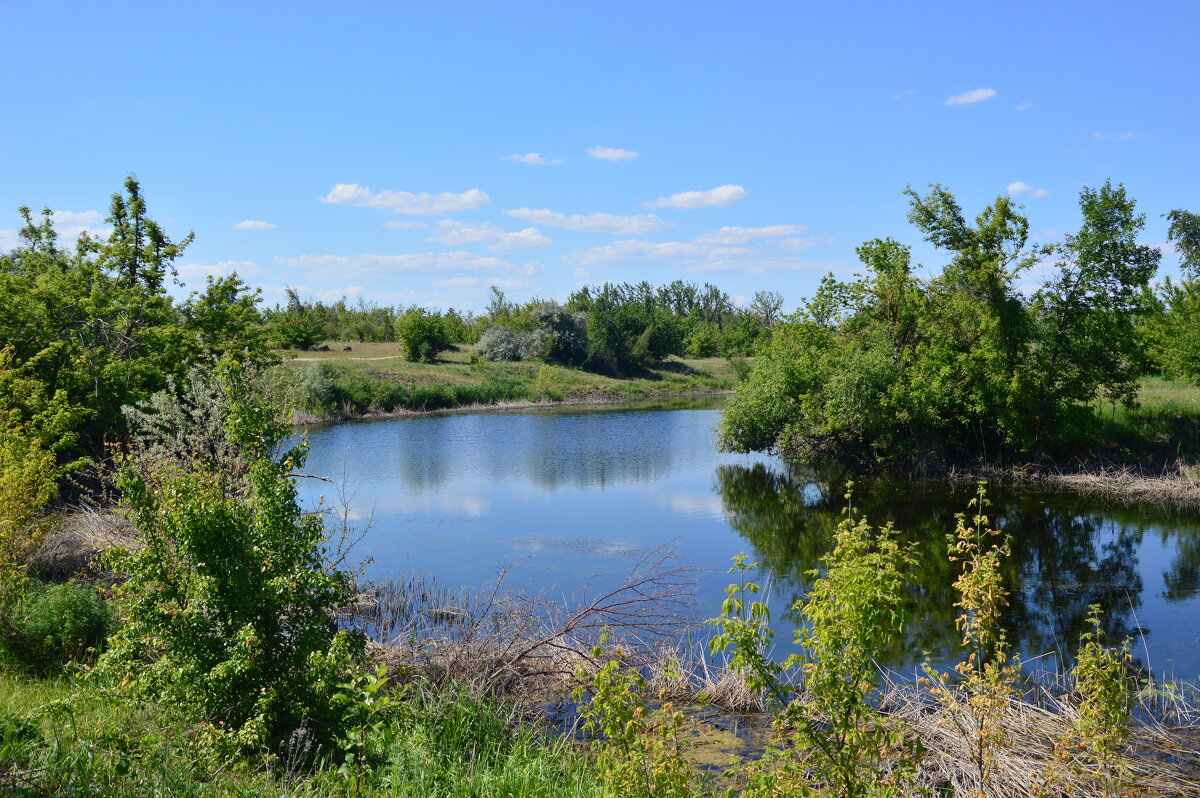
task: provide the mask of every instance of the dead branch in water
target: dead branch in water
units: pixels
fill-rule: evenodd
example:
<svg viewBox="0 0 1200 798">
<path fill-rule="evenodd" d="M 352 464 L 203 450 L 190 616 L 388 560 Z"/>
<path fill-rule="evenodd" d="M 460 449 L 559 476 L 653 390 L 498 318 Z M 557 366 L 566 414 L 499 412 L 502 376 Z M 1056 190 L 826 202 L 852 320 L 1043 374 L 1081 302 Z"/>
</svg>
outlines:
<svg viewBox="0 0 1200 798">
<path fill-rule="evenodd" d="M 380 645 L 374 647 L 378 656 L 400 667 L 415 668 L 439 682 L 457 681 L 486 692 L 514 695 L 561 690 L 581 665 L 589 669 L 593 664 L 592 650 L 607 635 L 606 651 L 619 652 L 624 660 L 647 665 L 665 641 L 676 641 L 693 622 L 696 568 L 675 563 L 676 554 L 662 546 L 643 555 L 618 585 L 577 601 L 554 601 L 544 592 L 509 591 L 504 587 L 511 569 L 505 569 L 487 591 L 449 591 L 422 577 L 367 586 L 354 604 L 343 612 L 343 623 L 361 628 Z"/>
</svg>

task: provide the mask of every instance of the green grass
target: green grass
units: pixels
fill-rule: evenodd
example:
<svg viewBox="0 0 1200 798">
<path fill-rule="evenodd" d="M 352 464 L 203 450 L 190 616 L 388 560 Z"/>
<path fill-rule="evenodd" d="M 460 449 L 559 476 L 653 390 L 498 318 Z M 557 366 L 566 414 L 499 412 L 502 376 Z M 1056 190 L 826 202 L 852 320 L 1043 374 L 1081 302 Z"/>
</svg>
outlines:
<svg viewBox="0 0 1200 798">
<path fill-rule="evenodd" d="M 510 709 L 463 693 L 414 691 L 396 720 L 391 744 L 373 766 L 362 771 L 358 785 L 336 771 L 337 757 L 326 757 L 322 766 L 298 770 L 281 759 L 227 759 L 204 745 L 200 728 L 165 708 L 128 699 L 119 691 L 103 689 L 78 678 L 44 680 L 0 674 L 0 794 L 18 796 L 66 795 L 87 796 L 323 796 L 336 795 L 440 797 L 475 796 L 557 796 L 587 798 L 601 794 L 587 761 L 570 741 L 550 737 L 521 722 Z"/>
<path fill-rule="evenodd" d="M 1196 462 L 1200 457 L 1200 387 L 1193 384 L 1151 377 L 1143 379 L 1137 405 L 1131 408 L 1104 399 L 1093 406 L 1100 418 L 1101 432 L 1093 438 L 1106 442 L 1100 455 L 1107 458 L 1134 463 L 1170 466 L 1180 462 Z"/>
<path fill-rule="evenodd" d="M 431 410 L 477 404 L 518 401 L 553 401 L 582 398 L 605 400 L 728 391 L 738 383 L 734 364 L 722 358 L 694 359 L 671 358 L 656 368 L 634 377 L 614 378 L 578 369 L 547 365 L 534 361 L 510 363 L 470 363 L 472 348 L 464 344 L 433 364 L 409 362 L 399 355 L 397 344 L 356 344 L 351 352 L 343 352 L 341 343 L 331 343 L 329 352 L 285 352 L 284 372 L 298 389 L 300 406 L 315 415 L 360 414 L 370 410 L 392 411 L 398 409 Z M 314 376 L 317 369 L 325 369 L 325 376 Z"/>
</svg>

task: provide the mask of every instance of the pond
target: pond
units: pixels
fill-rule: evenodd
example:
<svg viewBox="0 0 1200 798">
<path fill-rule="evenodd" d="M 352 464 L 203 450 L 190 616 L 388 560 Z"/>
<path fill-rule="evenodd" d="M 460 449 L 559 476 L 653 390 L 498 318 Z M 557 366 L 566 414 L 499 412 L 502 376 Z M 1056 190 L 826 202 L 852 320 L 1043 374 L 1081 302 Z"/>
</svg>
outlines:
<svg viewBox="0 0 1200 798">
<path fill-rule="evenodd" d="M 647 553 L 667 544 L 686 562 L 698 568 L 697 607 L 704 618 L 718 613 L 731 557 L 743 551 L 760 564 L 760 580 L 769 582 L 780 654 L 786 654 L 797 619 L 787 606 L 805 594 L 844 507 L 844 477 L 792 469 L 773 456 L 718 453 L 713 441 L 720 407 L 711 402 L 671 409 L 613 408 L 455 414 L 343 424 L 313 430 L 307 471 L 345 484 L 351 521 L 369 529 L 352 554 L 372 579 L 431 573 L 445 587 L 489 587 L 506 568 L 506 588 L 539 590 L 568 602 L 615 584 Z M 1050 671 L 1068 664 L 1090 604 L 1101 604 L 1110 641 L 1132 636 L 1136 660 L 1159 675 L 1191 681 L 1200 673 L 1200 515 L 1153 506 L 1120 506 L 1069 494 L 993 490 L 988 514 L 1013 542 L 1005 573 L 1011 595 L 1004 622 L 1017 651 Z M 890 667 L 909 671 L 928 654 L 939 666 L 955 655 L 953 568 L 946 558 L 946 539 L 973 494 L 973 487 L 874 481 L 855 486 L 854 505 L 875 524 L 891 522 L 919 547 L 921 572 L 904 641 L 885 657 Z M 302 479 L 301 496 L 308 505 L 336 503 L 333 485 Z"/>
</svg>

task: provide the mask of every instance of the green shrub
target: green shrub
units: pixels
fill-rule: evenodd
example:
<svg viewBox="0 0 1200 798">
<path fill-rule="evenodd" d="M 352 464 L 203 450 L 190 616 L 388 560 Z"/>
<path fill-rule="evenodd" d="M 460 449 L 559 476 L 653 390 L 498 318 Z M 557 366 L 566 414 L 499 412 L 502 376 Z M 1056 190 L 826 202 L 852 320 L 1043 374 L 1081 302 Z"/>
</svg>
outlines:
<svg viewBox="0 0 1200 798">
<path fill-rule="evenodd" d="M 299 732 L 317 744 L 328 743 L 340 733 L 340 712 L 333 697 L 339 680 L 361 655 L 362 639 L 335 630 L 332 613 L 349 599 L 349 575 L 326 567 L 321 553 L 327 536 L 320 515 L 303 512 L 289 475 L 304 465 L 305 443 L 289 450 L 282 445 L 294 434 L 276 412 L 248 394 L 238 364 L 226 362 L 218 368 L 216 382 L 226 393 L 225 434 L 242 451 L 243 468 L 232 474 L 168 464 L 135 469 L 130 459 L 119 481 L 144 546 L 136 551 L 116 549 L 108 554 L 109 565 L 129 578 L 116 589 L 125 622 L 96 669 L 145 696 L 181 708 L 207 721 L 214 743 L 244 750 L 274 749 Z"/>
<path fill-rule="evenodd" d="M 336 371 L 330 363 L 318 360 L 306 364 L 295 372 L 295 384 L 300 405 L 311 412 L 319 414 L 331 412 L 337 409 L 337 392 L 335 384 Z"/>
<path fill-rule="evenodd" d="M 114 624 L 113 613 L 93 586 L 77 583 L 50 585 L 31 582 L 22 595 L 9 601 L 0 609 L 4 616 L 0 621 L 0 655 L 15 666 L 28 672 L 42 674 L 60 670 L 71 662 L 83 661 L 102 648 Z"/>
<path fill-rule="evenodd" d="M 476 350 L 483 358 L 493 361 L 520 361 L 539 356 L 545 347 L 548 335 L 542 330 L 518 330 L 498 325 L 493 325 L 483 332 L 476 344 Z"/>
<path fill-rule="evenodd" d="M 440 312 L 434 312 L 418 307 L 413 307 L 406 311 L 395 323 L 396 333 L 406 357 L 410 361 L 434 362 L 441 352 L 451 349 L 454 345 Z"/>
</svg>

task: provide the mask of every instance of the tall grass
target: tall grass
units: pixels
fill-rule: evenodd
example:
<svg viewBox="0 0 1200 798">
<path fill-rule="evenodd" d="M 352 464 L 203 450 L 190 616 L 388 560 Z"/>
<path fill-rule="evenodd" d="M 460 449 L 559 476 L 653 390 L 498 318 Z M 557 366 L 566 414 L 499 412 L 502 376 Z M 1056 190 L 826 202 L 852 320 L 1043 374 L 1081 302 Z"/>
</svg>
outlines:
<svg viewBox="0 0 1200 798">
<path fill-rule="evenodd" d="M 75 677 L 41 681 L 0 674 L 0 795 L 150 796 L 327 796 L 331 795 L 452 797 L 463 796 L 557 796 L 587 798 L 601 794 L 585 762 L 568 740 L 549 737 L 521 720 L 515 710 L 459 690 L 411 692 L 382 761 L 357 786 L 337 771 L 335 758 L 319 752 L 297 752 L 293 762 L 287 756 L 253 763 L 226 760 L 204 744 L 203 730 L 165 707 L 127 701 L 119 694 Z"/>
</svg>

